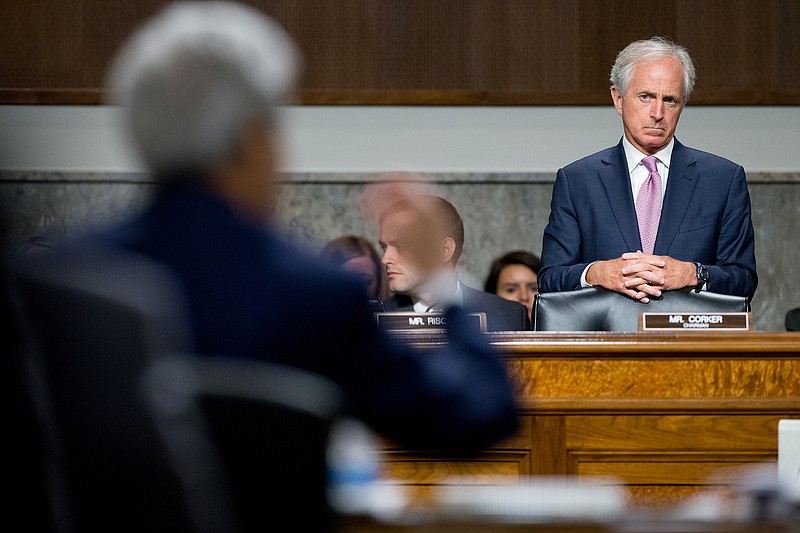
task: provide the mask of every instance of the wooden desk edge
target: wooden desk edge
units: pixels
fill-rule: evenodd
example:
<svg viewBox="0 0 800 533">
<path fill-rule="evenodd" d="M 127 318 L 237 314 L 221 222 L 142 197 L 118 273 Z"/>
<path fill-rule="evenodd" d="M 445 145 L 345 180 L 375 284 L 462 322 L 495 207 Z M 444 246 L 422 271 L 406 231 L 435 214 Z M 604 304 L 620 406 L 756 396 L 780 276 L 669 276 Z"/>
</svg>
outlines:
<svg viewBox="0 0 800 533">
<path fill-rule="evenodd" d="M 770 353 L 800 356 L 800 332 L 660 332 L 634 333 L 604 332 L 498 332 L 486 334 L 491 343 L 507 354 L 512 355 L 519 353 L 532 354 L 541 353 L 610 353 L 685 353 L 689 351 L 696 353 Z"/>
</svg>

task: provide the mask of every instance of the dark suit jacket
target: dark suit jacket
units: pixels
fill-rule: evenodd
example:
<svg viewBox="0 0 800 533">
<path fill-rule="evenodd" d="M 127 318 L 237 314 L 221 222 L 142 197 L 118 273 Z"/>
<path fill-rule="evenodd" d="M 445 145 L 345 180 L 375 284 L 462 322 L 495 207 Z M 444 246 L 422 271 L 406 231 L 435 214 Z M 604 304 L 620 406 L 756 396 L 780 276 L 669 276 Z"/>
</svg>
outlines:
<svg viewBox="0 0 800 533">
<path fill-rule="evenodd" d="M 516 413 L 511 385 L 503 365 L 490 345 L 470 327 L 466 314 L 455 309 L 447 316 L 451 331 L 448 346 L 442 349 L 439 357 L 425 357 L 410 348 L 394 344 L 378 327 L 370 310 L 361 281 L 321 264 L 317 259 L 285 243 L 272 232 L 238 217 L 228 206 L 198 187 L 173 185 L 160 187 L 151 206 L 141 215 L 101 237 L 106 242 L 156 258 L 178 273 L 186 288 L 197 352 L 275 361 L 311 370 L 337 381 L 350 396 L 354 412 L 387 438 L 409 447 L 460 450 L 479 449 L 511 434 L 516 429 Z"/>
<path fill-rule="evenodd" d="M 471 288 L 461 283 L 463 298 L 463 310 L 467 313 L 474 313 L 485 312 L 487 321 L 487 331 L 521 331 L 530 329 L 530 321 L 525 307 L 517 302 L 506 300 L 498 296 Z M 384 301 L 385 311 L 413 311 L 413 303 L 410 297 L 406 295 L 394 295 Z"/>
<path fill-rule="evenodd" d="M 707 290 L 718 293 L 752 297 L 757 285 L 756 265 L 751 210 L 744 169 L 732 162 L 717 156 L 683 146 L 676 138 L 673 151 L 654 253 L 683 261 L 701 262 L 709 268 Z M 538 275 L 539 291 L 547 292 L 579 289 L 581 275 L 586 266 L 593 261 L 619 258 L 623 253 L 642 249 L 626 159 L 621 141 L 615 146 L 579 160 L 558 171 L 553 191 L 549 221 L 544 231 L 541 270 Z"/>
</svg>

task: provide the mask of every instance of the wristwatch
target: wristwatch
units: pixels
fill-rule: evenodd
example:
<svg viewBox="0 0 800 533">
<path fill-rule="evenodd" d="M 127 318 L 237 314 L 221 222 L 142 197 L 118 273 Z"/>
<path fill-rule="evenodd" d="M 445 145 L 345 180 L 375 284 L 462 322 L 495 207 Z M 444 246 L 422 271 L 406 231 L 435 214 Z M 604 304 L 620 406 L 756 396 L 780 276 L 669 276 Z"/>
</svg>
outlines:
<svg viewBox="0 0 800 533">
<path fill-rule="evenodd" d="M 709 276 L 707 268 L 703 264 L 699 262 L 695 262 L 696 268 L 696 273 L 698 282 L 695 288 L 695 292 L 700 292 L 705 284 L 707 283 Z"/>
</svg>

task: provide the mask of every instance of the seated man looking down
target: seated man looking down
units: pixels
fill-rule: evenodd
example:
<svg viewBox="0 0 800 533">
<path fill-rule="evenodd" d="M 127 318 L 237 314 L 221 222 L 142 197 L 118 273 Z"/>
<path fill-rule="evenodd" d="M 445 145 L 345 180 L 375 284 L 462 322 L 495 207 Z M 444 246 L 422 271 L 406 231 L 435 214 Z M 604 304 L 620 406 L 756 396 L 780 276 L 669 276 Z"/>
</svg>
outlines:
<svg viewBox="0 0 800 533">
<path fill-rule="evenodd" d="M 462 308 L 469 313 L 486 313 L 487 331 L 511 331 L 526 330 L 530 328 L 530 322 L 526 308 L 522 305 L 467 286 L 459 281 L 455 267 L 463 249 L 464 231 L 462 219 L 453 205 L 441 197 L 430 195 L 417 195 L 399 201 L 388 207 L 380 216 L 380 244 L 383 251 L 382 262 L 386 267 L 390 291 L 395 293 L 383 303 L 386 311 L 433 312 L 440 311 L 444 305 L 454 305 Z"/>
</svg>

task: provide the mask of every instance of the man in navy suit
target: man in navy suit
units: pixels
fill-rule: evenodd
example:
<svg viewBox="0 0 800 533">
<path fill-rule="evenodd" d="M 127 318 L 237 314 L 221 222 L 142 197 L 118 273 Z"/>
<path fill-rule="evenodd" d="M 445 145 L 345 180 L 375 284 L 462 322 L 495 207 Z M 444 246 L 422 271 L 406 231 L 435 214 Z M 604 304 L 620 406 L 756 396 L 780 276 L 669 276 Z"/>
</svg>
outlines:
<svg viewBox="0 0 800 533">
<path fill-rule="evenodd" d="M 438 311 L 445 303 L 455 304 L 470 313 L 486 313 L 487 331 L 516 331 L 529 329 L 530 323 L 526 308 L 517 302 L 509 301 L 492 294 L 471 288 L 460 282 L 455 268 L 463 248 L 464 236 L 463 222 L 455 207 L 445 199 L 431 195 L 414 195 L 388 206 L 380 216 L 380 242 L 383 252 L 382 263 L 386 266 L 389 288 L 394 294 L 384 302 L 385 311 L 399 311 L 422 312 Z"/>
<path fill-rule="evenodd" d="M 272 226 L 269 215 L 274 205 L 280 149 L 279 108 L 292 92 L 299 61 L 298 52 L 282 28 L 253 8 L 225 2 L 174 3 L 135 34 L 116 57 L 108 83 L 136 149 L 158 182 L 153 199 L 143 212 L 99 237 L 103 243 L 153 257 L 179 275 L 187 295 L 196 353 L 276 361 L 320 373 L 344 387 L 354 412 L 380 434 L 406 447 L 460 451 L 476 451 L 514 433 L 517 421 L 512 387 L 504 365 L 491 345 L 472 328 L 463 310 L 447 308 L 449 343 L 433 357 L 394 343 L 376 324 L 360 279 L 323 265 L 318 259 L 288 244 Z"/>
<path fill-rule="evenodd" d="M 663 292 L 688 287 L 726 294 L 753 297 L 757 283 L 751 210 L 744 169 L 729 160 L 682 145 L 674 136 L 677 123 L 695 83 L 694 65 L 686 49 L 666 39 L 657 37 L 632 43 L 619 53 L 611 73 L 611 97 L 623 123 L 624 135 L 618 145 L 579 160 L 559 170 L 554 186 L 549 220 L 544 232 L 539 292 L 568 291 L 591 286 L 604 287 L 645 303 Z M 651 156 L 660 181 L 660 196 L 652 199 L 662 206 L 652 230 L 640 230 L 641 215 L 637 218 L 637 199 L 651 178 L 644 157 Z M 654 249 L 645 249 L 649 239 Z"/>
</svg>

